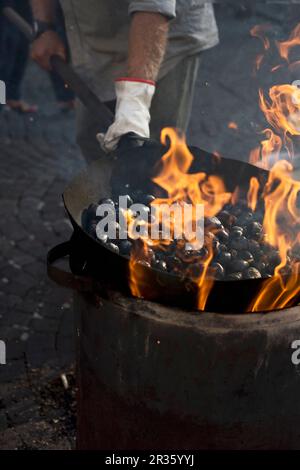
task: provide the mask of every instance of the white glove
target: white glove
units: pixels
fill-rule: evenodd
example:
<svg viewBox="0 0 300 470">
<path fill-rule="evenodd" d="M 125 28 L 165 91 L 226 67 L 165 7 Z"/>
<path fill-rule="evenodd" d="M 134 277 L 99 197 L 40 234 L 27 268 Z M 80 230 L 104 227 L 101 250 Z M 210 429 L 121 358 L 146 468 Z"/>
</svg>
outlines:
<svg viewBox="0 0 300 470">
<path fill-rule="evenodd" d="M 108 153 L 116 149 L 119 141 L 122 136 L 130 132 L 134 133 L 141 137 L 150 138 L 150 132 L 149 128 L 150 118 L 150 109 L 151 103 L 155 90 L 155 83 L 150 81 L 130 78 L 117 79 L 115 83 L 117 101 L 116 106 L 115 121 L 109 128 L 106 134 L 97 134 L 97 138 L 103 150 Z"/>
</svg>

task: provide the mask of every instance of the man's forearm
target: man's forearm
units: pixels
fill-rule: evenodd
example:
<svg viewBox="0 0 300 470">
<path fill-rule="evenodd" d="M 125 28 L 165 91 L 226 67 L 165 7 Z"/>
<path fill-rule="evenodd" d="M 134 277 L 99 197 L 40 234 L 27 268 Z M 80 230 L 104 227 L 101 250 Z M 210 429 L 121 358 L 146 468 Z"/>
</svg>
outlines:
<svg viewBox="0 0 300 470">
<path fill-rule="evenodd" d="M 55 18 L 56 4 L 55 0 L 30 0 L 32 8 L 33 14 L 34 19 L 41 21 L 48 22 L 54 22 Z"/>
<path fill-rule="evenodd" d="M 168 19 L 164 16 L 158 13 L 136 12 L 133 16 L 131 23 L 129 37 L 128 76 L 138 78 L 156 81 L 161 63 L 163 59 L 166 49 L 169 25 Z"/>
</svg>

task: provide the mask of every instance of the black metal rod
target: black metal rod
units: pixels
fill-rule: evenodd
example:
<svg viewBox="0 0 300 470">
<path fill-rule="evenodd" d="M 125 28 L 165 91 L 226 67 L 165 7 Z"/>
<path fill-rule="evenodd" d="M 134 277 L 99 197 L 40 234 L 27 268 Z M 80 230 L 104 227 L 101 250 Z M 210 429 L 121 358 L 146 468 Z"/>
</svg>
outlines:
<svg viewBox="0 0 300 470">
<path fill-rule="evenodd" d="M 113 120 L 113 114 L 111 111 L 86 84 L 74 70 L 71 65 L 58 56 L 52 56 L 50 60 L 52 68 L 73 91 L 78 98 L 91 114 L 99 120 L 99 126 L 102 126 L 104 132 Z M 34 38 L 32 27 L 11 7 L 4 7 L 2 11 L 6 18 L 10 20 L 26 37 L 31 43 Z"/>
<path fill-rule="evenodd" d="M 3 7 L 2 11 L 4 15 L 8 19 L 24 34 L 29 41 L 33 41 L 33 31 L 31 25 L 20 16 L 13 8 L 9 7 Z"/>
</svg>

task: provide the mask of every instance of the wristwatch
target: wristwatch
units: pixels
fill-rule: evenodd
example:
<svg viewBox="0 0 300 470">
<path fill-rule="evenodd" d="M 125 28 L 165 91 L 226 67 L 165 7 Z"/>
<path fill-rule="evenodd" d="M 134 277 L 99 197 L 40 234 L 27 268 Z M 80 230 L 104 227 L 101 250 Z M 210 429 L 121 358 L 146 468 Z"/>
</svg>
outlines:
<svg viewBox="0 0 300 470">
<path fill-rule="evenodd" d="M 56 31 L 56 28 L 54 23 L 37 20 L 35 20 L 33 24 L 34 39 L 35 39 L 39 38 L 42 34 L 48 31 Z"/>
</svg>

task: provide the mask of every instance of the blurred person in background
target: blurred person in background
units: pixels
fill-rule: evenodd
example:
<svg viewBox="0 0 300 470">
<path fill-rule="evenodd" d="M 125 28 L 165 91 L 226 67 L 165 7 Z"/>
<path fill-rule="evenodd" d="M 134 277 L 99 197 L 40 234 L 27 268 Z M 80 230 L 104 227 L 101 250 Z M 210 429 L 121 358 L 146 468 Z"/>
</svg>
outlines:
<svg viewBox="0 0 300 470">
<path fill-rule="evenodd" d="M 114 150 L 122 136 L 131 132 L 143 138 L 153 137 L 159 140 L 161 128 L 168 126 L 178 127 L 186 131 L 190 117 L 194 90 L 202 51 L 218 44 L 218 32 L 212 2 L 200 0 L 111 0 L 61 0 L 71 49 L 73 63 L 77 70 L 102 101 L 106 102 L 115 112 L 115 120 L 106 133 L 99 135 L 100 147 L 95 137 L 102 125 L 78 103 L 77 116 L 77 139 L 83 153 L 87 160 L 96 159 Z M 56 54 L 66 60 L 67 54 L 63 43 L 54 28 L 55 4 L 54 0 L 31 0 L 38 36 L 32 46 L 32 56 L 43 68 L 50 69 L 50 56 Z"/>
<path fill-rule="evenodd" d="M 28 23 L 32 23 L 32 14 L 30 0 L 0 0 L 0 80 L 4 81 L 6 85 L 6 110 L 13 110 L 22 113 L 34 113 L 38 110 L 37 106 L 28 103 L 22 99 L 22 85 L 29 57 L 29 43 L 22 33 L 1 13 L 3 6 L 11 7 L 25 19 Z M 74 96 L 72 91 L 66 88 L 60 77 L 54 72 L 50 72 L 50 76 L 59 109 L 65 111 L 74 108 Z M 68 45 L 65 31 L 64 18 L 59 3 L 56 1 L 56 14 L 55 23 L 59 34 L 67 51 Z"/>
<path fill-rule="evenodd" d="M 2 0 L 0 5 L 1 9 L 0 14 L 0 80 L 4 81 L 6 85 L 6 109 L 11 109 L 23 113 L 32 113 L 37 111 L 37 106 L 29 104 L 21 98 L 21 87 L 27 65 L 29 54 L 29 44 L 22 34 L 7 18 L 2 15 L 2 8 L 6 6 L 12 7 L 25 19 L 31 23 L 31 10 L 29 0 Z"/>
</svg>

